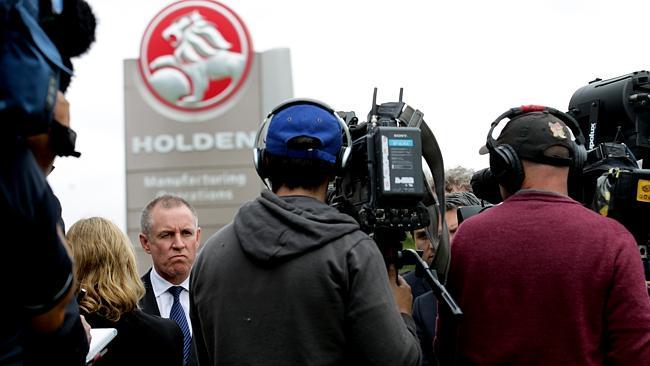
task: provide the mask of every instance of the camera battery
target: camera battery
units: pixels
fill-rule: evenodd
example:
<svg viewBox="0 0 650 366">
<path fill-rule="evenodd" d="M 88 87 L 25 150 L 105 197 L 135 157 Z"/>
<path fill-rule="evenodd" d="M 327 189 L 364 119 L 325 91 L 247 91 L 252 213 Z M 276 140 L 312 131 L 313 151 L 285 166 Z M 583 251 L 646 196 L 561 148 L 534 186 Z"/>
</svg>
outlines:
<svg viewBox="0 0 650 366">
<path fill-rule="evenodd" d="M 399 206 L 412 204 L 421 200 L 425 193 L 423 180 L 421 134 L 419 128 L 401 127 L 391 127 L 379 126 L 373 135 L 373 140 L 375 160 L 375 174 L 377 185 L 377 197 L 380 202 L 394 204 Z"/>
</svg>

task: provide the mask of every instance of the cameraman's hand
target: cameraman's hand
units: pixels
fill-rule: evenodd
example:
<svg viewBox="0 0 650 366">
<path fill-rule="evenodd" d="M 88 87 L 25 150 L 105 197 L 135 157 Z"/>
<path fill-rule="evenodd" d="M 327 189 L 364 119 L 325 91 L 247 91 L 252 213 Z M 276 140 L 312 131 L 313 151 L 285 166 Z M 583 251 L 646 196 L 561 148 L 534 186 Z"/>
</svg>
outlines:
<svg viewBox="0 0 650 366">
<path fill-rule="evenodd" d="M 85 333 L 87 338 L 88 344 L 90 344 L 92 339 L 91 331 L 91 327 L 83 315 L 80 315 L 81 322 L 84 328 Z"/>
<path fill-rule="evenodd" d="M 399 313 L 404 313 L 410 315 L 412 314 L 412 306 L 413 298 L 410 286 L 408 284 L 403 278 L 404 277 L 398 275 L 397 270 L 394 265 L 391 264 L 388 268 L 388 278 Z"/>
</svg>

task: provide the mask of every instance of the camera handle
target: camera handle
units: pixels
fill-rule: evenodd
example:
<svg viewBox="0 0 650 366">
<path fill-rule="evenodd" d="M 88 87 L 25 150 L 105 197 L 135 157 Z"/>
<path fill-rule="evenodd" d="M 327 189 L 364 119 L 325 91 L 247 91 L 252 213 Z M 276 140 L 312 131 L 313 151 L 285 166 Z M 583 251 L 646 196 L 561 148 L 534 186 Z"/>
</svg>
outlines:
<svg viewBox="0 0 650 366">
<path fill-rule="evenodd" d="M 416 273 L 423 275 L 425 279 L 432 289 L 434 294 L 438 300 L 444 302 L 449 308 L 456 320 L 460 320 L 463 315 L 461 308 L 456 303 L 452 296 L 448 292 L 442 283 L 438 279 L 436 271 L 430 270 L 428 265 L 418 254 L 414 249 L 403 249 L 398 254 L 401 264 L 413 264 L 416 268 Z"/>
</svg>

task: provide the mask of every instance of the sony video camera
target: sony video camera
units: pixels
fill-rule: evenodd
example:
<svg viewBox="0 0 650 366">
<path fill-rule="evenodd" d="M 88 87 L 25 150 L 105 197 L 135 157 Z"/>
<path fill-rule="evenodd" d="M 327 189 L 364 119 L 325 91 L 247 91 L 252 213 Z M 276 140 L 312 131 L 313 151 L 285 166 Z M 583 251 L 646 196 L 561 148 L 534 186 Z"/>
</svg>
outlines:
<svg viewBox="0 0 650 366">
<path fill-rule="evenodd" d="M 337 112 L 348 126 L 352 141 L 352 152 L 345 168 L 334 182 L 333 190 L 329 193 L 329 203 L 341 211 L 352 216 L 377 244 L 387 264 L 394 264 L 398 268 L 405 264 L 415 265 L 417 275 L 422 276 L 429 283 L 440 302 L 446 304 L 456 317 L 461 317 L 463 313 L 443 286 L 450 261 L 449 250 L 449 241 L 446 224 L 439 208 L 444 208 L 444 166 L 441 153 L 435 137 L 423 119 L 423 114 L 402 102 L 402 89 L 400 89 L 399 101 L 377 104 L 377 91 L 375 87 L 372 106 L 365 122 L 359 122 L 354 112 Z M 436 251 L 432 270 L 413 249 L 402 250 L 402 242 L 406 232 L 425 227 Z M 423 157 L 433 175 L 435 194 L 423 173 Z"/>
<path fill-rule="evenodd" d="M 406 105 L 401 99 L 397 102 L 392 102 L 376 105 L 376 88 L 372 108 L 368 115 L 368 121 L 360 123 L 353 112 L 338 112 L 348 125 L 353 140 L 351 157 L 345 170 L 334 182 L 334 194 L 330 201 L 332 205 L 357 220 L 364 231 L 370 234 L 381 232 L 404 232 L 429 226 L 429 212 L 422 202 L 427 192 L 427 185 L 422 168 L 422 145 L 420 127 L 409 127 L 409 122 L 400 119 Z M 422 113 L 411 116 L 422 119 Z"/>
</svg>

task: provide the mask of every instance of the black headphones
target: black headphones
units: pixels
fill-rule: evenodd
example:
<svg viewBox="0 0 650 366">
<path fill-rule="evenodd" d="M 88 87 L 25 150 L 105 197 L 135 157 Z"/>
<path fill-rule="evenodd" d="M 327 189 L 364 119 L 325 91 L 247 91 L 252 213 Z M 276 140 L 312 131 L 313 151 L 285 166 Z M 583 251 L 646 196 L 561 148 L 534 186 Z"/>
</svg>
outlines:
<svg viewBox="0 0 650 366">
<path fill-rule="evenodd" d="M 335 110 L 325 103 L 315 99 L 301 98 L 293 98 L 284 101 L 273 109 L 267 116 L 261 124 L 255 138 L 255 142 L 253 154 L 253 160 L 255 168 L 259 176 L 264 180 L 269 176 L 267 167 L 265 165 L 264 161 L 265 147 L 260 145 L 266 141 L 266 134 L 273 118 L 278 112 L 295 105 L 312 105 L 332 114 L 338 121 L 345 135 L 345 144 L 341 146 L 341 149 L 337 155 L 336 169 L 339 173 L 345 168 L 351 155 L 352 141 L 348 126 L 343 120 L 335 111 Z"/>
<path fill-rule="evenodd" d="M 520 189 L 525 177 L 523 166 L 519 157 L 513 147 L 508 144 L 498 144 L 493 135 L 493 131 L 500 122 L 506 118 L 510 120 L 525 114 L 535 112 L 546 112 L 561 120 L 573 133 L 575 140 L 571 140 L 572 148 L 571 164 L 570 165 L 572 172 L 580 172 L 586 160 L 587 156 L 584 137 L 576 120 L 568 114 L 549 107 L 532 105 L 518 107 L 512 108 L 500 115 L 491 125 L 487 138 L 486 146 L 489 152 L 490 166 L 490 170 L 500 184 L 509 191 L 513 193 Z"/>
</svg>

